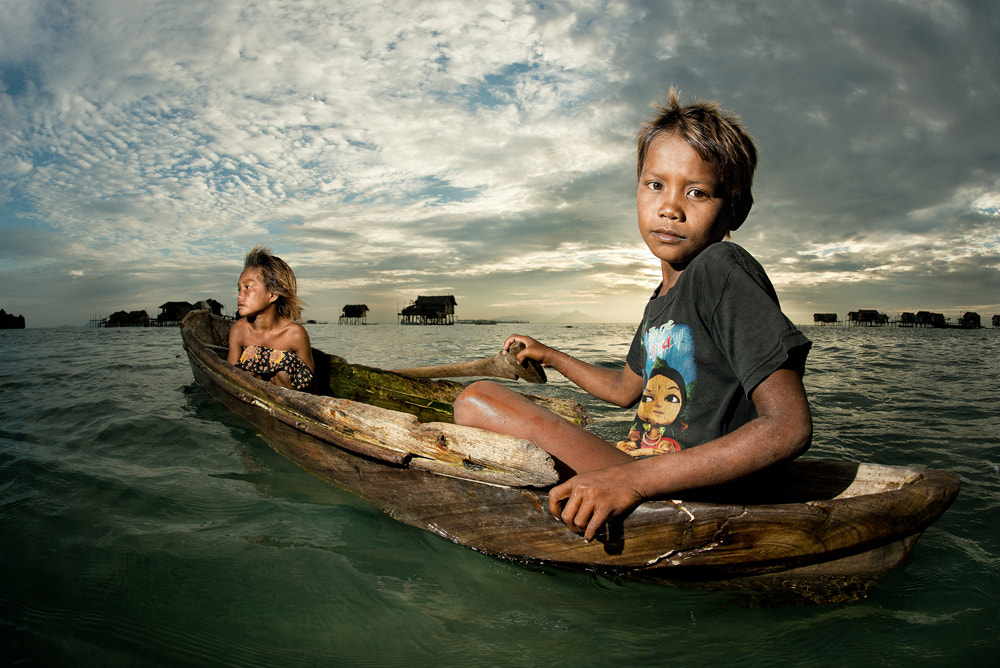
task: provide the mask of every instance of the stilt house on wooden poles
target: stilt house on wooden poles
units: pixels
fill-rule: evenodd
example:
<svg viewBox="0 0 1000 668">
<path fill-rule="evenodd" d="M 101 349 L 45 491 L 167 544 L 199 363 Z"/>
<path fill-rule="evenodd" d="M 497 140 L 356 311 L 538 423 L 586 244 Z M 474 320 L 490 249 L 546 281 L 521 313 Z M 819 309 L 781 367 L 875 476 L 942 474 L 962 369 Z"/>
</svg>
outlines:
<svg viewBox="0 0 1000 668">
<path fill-rule="evenodd" d="M 365 325 L 367 313 L 369 309 L 368 305 L 360 304 L 358 305 L 345 305 L 338 320 L 338 324 L 358 324 Z"/>
<path fill-rule="evenodd" d="M 420 296 L 412 303 L 403 309 L 399 314 L 399 324 L 432 325 L 450 325 L 454 324 L 455 307 L 457 303 L 453 295 L 443 296 Z"/>
<path fill-rule="evenodd" d="M 889 320 L 888 316 L 875 310 L 869 309 L 860 309 L 857 311 L 848 312 L 848 324 L 858 326 L 883 326 L 888 324 Z"/>
</svg>

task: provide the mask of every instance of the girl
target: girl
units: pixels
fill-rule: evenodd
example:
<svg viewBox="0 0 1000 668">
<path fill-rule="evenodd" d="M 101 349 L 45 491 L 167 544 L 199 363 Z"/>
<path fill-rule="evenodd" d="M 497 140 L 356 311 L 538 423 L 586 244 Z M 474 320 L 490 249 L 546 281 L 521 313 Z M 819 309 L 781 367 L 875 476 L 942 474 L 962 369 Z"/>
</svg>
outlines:
<svg viewBox="0 0 1000 668">
<path fill-rule="evenodd" d="M 269 248 L 256 246 L 246 255 L 244 269 L 238 280 L 237 312 L 241 318 L 234 323 L 230 331 L 228 362 L 278 386 L 301 391 L 308 390 L 313 380 L 315 368 L 308 333 L 300 323 L 302 302 L 297 297 L 296 279 L 292 270 L 284 261 L 272 254 Z"/>
</svg>

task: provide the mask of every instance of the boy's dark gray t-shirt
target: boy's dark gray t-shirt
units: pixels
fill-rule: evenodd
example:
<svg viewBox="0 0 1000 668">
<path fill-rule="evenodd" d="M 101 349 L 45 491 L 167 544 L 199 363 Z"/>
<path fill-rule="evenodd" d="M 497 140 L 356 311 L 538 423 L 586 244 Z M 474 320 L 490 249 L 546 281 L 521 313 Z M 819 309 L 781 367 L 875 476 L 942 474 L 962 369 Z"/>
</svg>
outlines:
<svg viewBox="0 0 1000 668">
<path fill-rule="evenodd" d="M 673 424 L 658 426 L 659 432 L 684 447 L 691 447 L 714 439 L 732 431 L 755 417 L 756 411 L 749 397 L 758 384 L 779 368 L 792 368 L 802 374 L 811 343 L 782 313 L 775 291 L 763 268 L 747 251 L 732 242 L 719 242 L 708 247 L 690 263 L 665 296 L 650 298 L 627 357 L 628 366 L 643 379 L 644 389 L 652 375 L 667 374 L 682 386 L 683 404 Z M 637 415 L 634 430 L 642 422 Z"/>
</svg>

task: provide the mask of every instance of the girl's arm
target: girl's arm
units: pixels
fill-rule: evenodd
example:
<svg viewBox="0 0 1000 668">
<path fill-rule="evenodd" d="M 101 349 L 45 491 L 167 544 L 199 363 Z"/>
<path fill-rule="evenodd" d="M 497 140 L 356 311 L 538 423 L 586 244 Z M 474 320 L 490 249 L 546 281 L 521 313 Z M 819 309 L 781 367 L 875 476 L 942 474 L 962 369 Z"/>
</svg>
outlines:
<svg viewBox="0 0 1000 668">
<path fill-rule="evenodd" d="M 308 366 L 311 371 L 315 372 L 315 365 L 312 354 L 312 349 L 310 339 L 308 333 L 304 327 L 296 323 L 292 330 L 289 338 L 290 344 L 288 349 L 294 351 L 299 358 Z"/>
<path fill-rule="evenodd" d="M 641 377 L 634 373 L 627 365 L 621 370 L 609 369 L 588 363 L 543 344 L 528 336 L 514 335 L 506 340 L 502 351 L 505 355 L 513 342 L 522 342 L 526 347 L 517 355 L 518 362 L 522 362 L 529 357 L 545 366 L 553 368 L 580 387 L 597 398 L 622 407 L 632 406 L 641 396 L 643 387 Z"/>
<path fill-rule="evenodd" d="M 235 365 L 239 360 L 244 347 L 245 335 L 244 329 L 246 325 L 245 320 L 238 320 L 230 327 L 229 338 L 229 347 L 227 357 L 228 362 Z"/>
<path fill-rule="evenodd" d="M 750 395 L 759 416 L 730 433 L 707 443 L 675 453 L 651 457 L 578 475 L 552 489 L 549 495 L 549 510 L 572 530 L 583 534 L 586 540 L 591 541 L 609 517 L 627 512 L 646 499 L 674 493 L 681 490 L 725 483 L 802 454 L 809 447 L 812 433 L 812 421 L 801 378 L 795 370 L 779 369 L 763 381 Z"/>
</svg>

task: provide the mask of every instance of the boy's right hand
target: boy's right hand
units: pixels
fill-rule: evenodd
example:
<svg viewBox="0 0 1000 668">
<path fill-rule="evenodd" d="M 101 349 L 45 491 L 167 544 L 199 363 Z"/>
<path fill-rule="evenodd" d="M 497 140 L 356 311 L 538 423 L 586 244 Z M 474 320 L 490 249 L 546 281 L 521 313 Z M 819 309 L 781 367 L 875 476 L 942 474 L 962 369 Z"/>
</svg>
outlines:
<svg viewBox="0 0 1000 668">
<path fill-rule="evenodd" d="M 583 536 L 587 542 L 591 542 L 610 518 L 630 511 L 644 500 L 644 495 L 636 487 L 631 475 L 635 470 L 634 461 L 577 475 L 555 487 L 549 493 L 549 510 L 557 518 L 563 521 L 570 530 Z"/>
<path fill-rule="evenodd" d="M 508 337 L 504 344 L 501 353 L 506 356 L 511 345 L 516 342 L 522 343 L 525 347 L 517 356 L 518 363 L 522 363 L 527 359 L 531 359 L 539 363 L 544 367 L 552 366 L 548 361 L 551 353 L 556 352 L 552 348 L 541 343 L 529 336 L 519 335 L 514 334 Z"/>
</svg>

